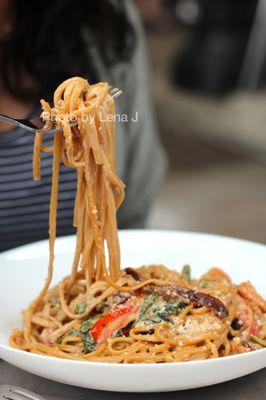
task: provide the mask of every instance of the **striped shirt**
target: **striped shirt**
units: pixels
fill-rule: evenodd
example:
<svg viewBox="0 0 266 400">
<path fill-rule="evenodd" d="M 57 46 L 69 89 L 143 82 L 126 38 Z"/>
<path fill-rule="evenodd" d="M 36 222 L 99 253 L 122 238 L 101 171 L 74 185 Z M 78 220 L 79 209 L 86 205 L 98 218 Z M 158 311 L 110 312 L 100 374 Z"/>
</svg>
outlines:
<svg viewBox="0 0 266 400">
<path fill-rule="evenodd" d="M 48 226 L 49 204 L 51 185 L 51 176 L 52 154 L 48 153 L 42 153 L 42 179 L 37 182 L 32 179 L 32 160 L 34 135 L 21 129 L 16 130 L 6 133 L 0 135 L 0 251 L 12 247 L 13 247 L 36 240 L 40 240 L 48 236 Z M 72 226 L 74 200 L 76 184 L 76 174 L 74 170 L 61 166 L 60 179 L 60 190 L 58 210 L 58 235 L 66 235 L 71 234 L 75 231 Z M 45 139 L 44 144 L 51 145 L 51 139 Z"/>
</svg>

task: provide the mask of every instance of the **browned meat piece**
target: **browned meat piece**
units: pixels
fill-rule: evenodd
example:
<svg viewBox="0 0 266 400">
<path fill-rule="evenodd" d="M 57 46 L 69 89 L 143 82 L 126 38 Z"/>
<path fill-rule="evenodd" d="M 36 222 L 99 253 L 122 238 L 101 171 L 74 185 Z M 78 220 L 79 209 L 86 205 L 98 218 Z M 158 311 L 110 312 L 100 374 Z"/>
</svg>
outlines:
<svg viewBox="0 0 266 400">
<path fill-rule="evenodd" d="M 188 304 L 192 303 L 195 307 L 205 307 L 213 309 L 216 315 L 220 318 L 224 318 L 228 316 L 228 311 L 224 304 L 218 299 L 210 295 L 200 292 L 195 291 L 181 286 L 169 285 L 159 286 L 151 284 L 143 287 L 141 291 L 146 294 L 155 293 L 162 297 L 166 300 L 177 300 Z"/>
</svg>

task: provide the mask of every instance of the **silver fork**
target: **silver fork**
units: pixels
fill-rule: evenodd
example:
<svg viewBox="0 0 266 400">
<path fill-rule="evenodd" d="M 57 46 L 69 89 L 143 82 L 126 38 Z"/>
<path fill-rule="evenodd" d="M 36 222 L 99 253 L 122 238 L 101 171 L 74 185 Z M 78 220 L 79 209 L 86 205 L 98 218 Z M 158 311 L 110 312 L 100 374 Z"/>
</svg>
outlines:
<svg viewBox="0 0 266 400">
<path fill-rule="evenodd" d="M 18 126 L 34 133 L 42 131 L 44 133 L 54 133 L 60 131 L 61 129 L 55 126 L 54 122 L 53 121 L 54 127 L 52 128 L 45 128 L 45 123 L 42 118 L 38 117 L 39 118 L 27 119 L 16 119 L 9 116 L 3 115 L 5 114 L 0 114 L 0 120 L 1 120 L 15 126 Z M 123 92 L 119 89 L 110 87 L 109 93 L 113 98 L 117 98 Z M 70 126 L 73 127 L 78 123 L 74 121 L 70 123 Z"/>
<path fill-rule="evenodd" d="M 44 398 L 34 393 L 21 388 L 11 385 L 4 384 L 6 385 L 0 385 L 0 400 L 44 400 Z"/>
<path fill-rule="evenodd" d="M 4 384 L 5 385 L 0 385 L 0 400 L 66 400 L 66 398 L 58 397 L 57 396 L 45 395 L 45 398 L 30 391 L 23 389 L 23 388 L 12 385 Z"/>
</svg>

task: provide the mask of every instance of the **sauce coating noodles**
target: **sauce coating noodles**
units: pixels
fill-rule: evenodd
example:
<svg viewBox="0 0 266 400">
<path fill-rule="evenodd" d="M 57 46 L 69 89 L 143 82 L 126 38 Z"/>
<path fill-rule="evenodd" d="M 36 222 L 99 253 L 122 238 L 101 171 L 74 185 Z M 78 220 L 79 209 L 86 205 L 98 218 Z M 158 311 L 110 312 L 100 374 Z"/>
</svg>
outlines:
<svg viewBox="0 0 266 400">
<path fill-rule="evenodd" d="M 53 152 L 53 165 L 49 225 L 50 254 L 47 278 L 41 292 L 24 313 L 24 327 L 22 331 L 15 331 L 9 340 L 13 347 L 34 353 L 64 358 L 119 363 L 142 363 L 186 361 L 213 358 L 259 349 L 265 346 L 266 328 L 265 317 L 266 303 L 249 282 L 235 286 L 223 271 L 214 268 L 197 280 L 192 279 L 189 267 L 185 265 L 182 274 L 157 265 L 142 268 L 121 270 L 120 263 L 120 252 L 116 218 L 116 212 L 124 198 L 124 185 L 115 172 L 115 145 L 114 100 L 109 93 L 108 83 L 89 84 L 85 79 L 75 77 L 62 83 L 54 92 L 54 107 L 42 100 L 43 117 L 48 125 L 54 123 L 63 130 L 55 133 L 53 146 L 49 148 L 43 145 L 41 132 L 35 136 L 33 165 L 34 179 L 41 179 L 41 151 Z M 76 246 L 71 274 L 56 286 L 50 288 L 53 274 L 60 163 L 77 170 L 77 189 L 74 212 L 74 225 L 77 229 Z"/>
</svg>

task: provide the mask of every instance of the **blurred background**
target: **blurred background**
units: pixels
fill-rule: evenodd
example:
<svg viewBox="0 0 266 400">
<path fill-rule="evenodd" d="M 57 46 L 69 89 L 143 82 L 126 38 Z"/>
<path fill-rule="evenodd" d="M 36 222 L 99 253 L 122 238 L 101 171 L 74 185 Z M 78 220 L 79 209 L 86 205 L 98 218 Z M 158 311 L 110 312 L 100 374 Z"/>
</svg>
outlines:
<svg viewBox="0 0 266 400">
<path fill-rule="evenodd" d="M 265 85 L 266 73 L 265 67 L 266 54 L 266 0 L 137 0 L 146 29 L 148 53 L 150 57 L 151 77 L 157 120 L 162 141 L 169 158 L 169 174 L 156 198 L 149 221 L 149 227 L 209 232 L 265 242 L 266 234 L 266 101 Z"/>
<path fill-rule="evenodd" d="M 107 81 L 127 94 L 119 103 L 119 112 L 130 115 L 140 110 L 138 124 L 119 125 L 117 146 L 119 174 L 127 186 L 127 198 L 118 215 L 119 228 L 145 227 L 147 213 L 164 168 L 164 159 L 157 142 L 146 84 L 146 56 L 141 29 L 134 5 L 138 7 L 143 22 L 150 65 L 150 79 L 156 118 L 161 140 L 169 159 L 168 174 L 155 198 L 148 222 L 148 228 L 156 228 L 201 231 L 243 238 L 266 243 L 266 0 L 130 0 L 81 1 L 73 8 L 71 0 L 53 0 L 44 9 L 40 1 L 0 0 L 0 112 L 19 118 L 40 114 L 39 98 L 50 100 L 54 89 L 62 81 L 73 76 L 86 76 L 90 82 Z M 42 154 L 43 179 L 37 183 L 32 180 L 32 157 L 33 137 L 18 129 L 10 135 L 7 126 L 0 124 L 0 251 L 35 240 L 47 238 L 51 176 L 52 154 Z M 76 172 L 63 167 L 60 172 L 60 188 L 57 236 L 73 233 L 73 208 L 76 186 Z M 46 137 L 46 145 L 52 144 L 52 138 Z M 38 25 L 29 23 L 38 18 Z M 70 27 L 75 27 L 75 35 Z"/>
</svg>

